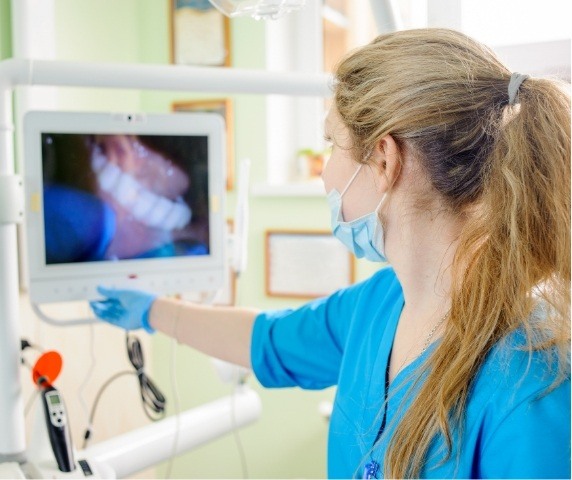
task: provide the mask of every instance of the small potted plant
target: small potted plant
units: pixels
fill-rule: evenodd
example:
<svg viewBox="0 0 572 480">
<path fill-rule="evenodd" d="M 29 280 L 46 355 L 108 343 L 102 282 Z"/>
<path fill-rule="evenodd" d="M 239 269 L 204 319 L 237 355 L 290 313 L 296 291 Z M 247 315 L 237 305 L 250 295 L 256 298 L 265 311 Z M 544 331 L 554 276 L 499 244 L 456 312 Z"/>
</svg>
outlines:
<svg viewBox="0 0 572 480">
<path fill-rule="evenodd" d="M 309 148 L 299 149 L 297 156 L 300 169 L 304 178 L 316 178 L 321 176 L 327 159 L 329 155 L 329 149 L 320 151 Z"/>
</svg>

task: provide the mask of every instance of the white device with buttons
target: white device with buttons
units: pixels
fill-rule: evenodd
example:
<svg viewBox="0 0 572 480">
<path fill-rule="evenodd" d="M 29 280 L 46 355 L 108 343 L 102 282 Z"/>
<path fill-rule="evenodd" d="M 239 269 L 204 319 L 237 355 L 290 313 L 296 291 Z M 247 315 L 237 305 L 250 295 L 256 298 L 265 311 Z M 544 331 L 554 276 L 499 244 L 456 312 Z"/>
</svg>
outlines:
<svg viewBox="0 0 572 480">
<path fill-rule="evenodd" d="M 55 389 L 46 393 L 46 397 L 50 421 L 56 427 L 61 427 L 67 424 L 66 417 L 64 410 L 63 404 L 59 394 Z"/>
</svg>

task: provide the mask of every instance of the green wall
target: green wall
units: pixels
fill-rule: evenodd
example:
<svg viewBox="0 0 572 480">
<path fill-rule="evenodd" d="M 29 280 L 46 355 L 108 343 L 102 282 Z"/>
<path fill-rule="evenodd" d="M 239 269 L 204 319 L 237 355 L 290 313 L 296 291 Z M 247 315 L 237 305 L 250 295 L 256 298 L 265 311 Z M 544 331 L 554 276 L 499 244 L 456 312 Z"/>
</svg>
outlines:
<svg viewBox="0 0 572 480">
<path fill-rule="evenodd" d="M 56 0 L 56 38 L 57 58 L 63 60 L 167 64 L 169 60 L 168 0 Z M 327 423 L 318 415 L 318 405 L 323 400 L 331 400 L 335 390 L 304 392 L 298 389 L 264 390 L 252 376 L 247 382 L 261 395 L 263 407 L 262 417 L 254 424 L 239 432 L 250 478 L 325 478 Z M 324 198 L 298 197 L 255 197 L 250 200 L 250 232 L 248 268 L 238 282 L 237 303 L 266 309 L 298 306 L 300 301 L 268 298 L 264 292 L 264 234 L 266 229 L 329 229 L 329 212 Z M 65 88 L 58 91 L 60 109 L 107 110 L 169 112 L 173 101 L 202 97 L 191 92 L 161 92 Z M 265 101 L 264 96 L 248 95 L 231 96 L 234 103 L 235 156 L 237 160 L 248 158 L 252 161 L 251 184 L 266 180 Z M 171 470 L 172 478 L 241 478 L 242 472 L 237 438 L 229 435 L 176 459 Z M 180 392 L 181 410 L 230 394 L 230 387 L 219 381 L 211 361 L 203 355 L 184 347 L 176 347 L 178 388 Z M 233 65 L 242 68 L 264 68 L 264 23 L 249 19 L 238 19 L 231 22 Z M 169 398 L 170 414 L 174 403 L 170 378 L 172 341 L 159 334 L 154 336 L 152 357 L 153 378 Z M 9 0 L 0 0 L 0 57 L 11 56 Z M 228 192 L 227 217 L 232 217 L 236 199 L 234 192 Z M 371 273 L 372 267 L 358 262 L 357 277 L 362 278 Z M 167 467 L 163 465 L 157 469 L 158 476 L 163 477 Z M 227 96 L 223 91 L 215 97 Z"/>
<path fill-rule="evenodd" d="M 122 62 L 131 63 L 140 61 L 140 27 L 138 5 L 138 0 L 55 0 L 56 58 L 62 60 L 105 62 Z M 128 90 L 73 88 L 61 88 L 58 93 L 58 104 L 62 110 L 111 110 L 136 111 L 140 109 L 140 92 Z"/>
<path fill-rule="evenodd" d="M 11 26 L 11 11 L 10 0 L 0 0 L 0 60 L 12 57 L 12 41 L 11 37 L 12 33 Z"/>
<path fill-rule="evenodd" d="M 263 408 L 262 418 L 257 422 L 239 432 L 250 478 L 325 478 L 327 424 L 318 414 L 319 401 L 332 398 L 333 390 L 318 392 L 303 392 L 298 389 L 266 390 L 261 388 L 253 377 L 248 382 L 261 395 Z M 264 308 L 279 308 L 300 304 L 294 300 L 277 300 L 266 297 L 264 291 L 264 231 L 269 228 L 328 228 L 329 217 L 325 200 L 320 198 L 277 198 L 251 197 L 250 202 L 250 231 L 247 269 L 238 282 L 237 304 Z M 251 183 L 264 182 L 267 176 L 265 133 L 265 100 L 263 96 L 249 95 L 228 95 L 223 92 L 212 97 L 230 96 L 234 101 L 235 160 L 249 158 L 252 162 Z M 229 435 L 178 458 L 173 465 L 171 475 L 176 478 L 242 478 L 239 447 L 234 436 Z M 181 406 L 184 409 L 230 394 L 230 387 L 219 382 L 211 361 L 203 355 L 186 348 L 178 348 L 177 367 Z M 248 19 L 236 19 L 231 22 L 231 37 L 233 66 L 240 68 L 264 68 L 264 23 Z M 141 62 L 168 63 L 170 45 L 165 40 L 168 34 L 165 8 L 163 2 L 145 0 L 141 24 L 145 27 L 142 36 Z M 167 393 L 171 391 L 169 374 L 172 343 L 169 339 L 158 335 L 154 341 L 154 366 L 161 385 Z M 169 111 L 172 102 L 206 96 L 189 93 L 143 92 L 142 109 L 149 111 Z M 228 217 L 234 216 L 235 192 L 229 192 L 227 205 Z M 159 476 L 164 476 L 165 466 L 158 470 Z"/>
</svg>

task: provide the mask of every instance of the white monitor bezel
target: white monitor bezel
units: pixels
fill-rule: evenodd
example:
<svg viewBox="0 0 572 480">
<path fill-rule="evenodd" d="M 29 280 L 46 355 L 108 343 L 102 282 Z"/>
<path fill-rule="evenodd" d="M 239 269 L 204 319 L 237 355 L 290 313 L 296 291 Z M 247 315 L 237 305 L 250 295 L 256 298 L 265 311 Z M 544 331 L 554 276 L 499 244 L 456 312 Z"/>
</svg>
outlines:
<svg viewBox="0 0 572 480">
<path fill-rule="evenodd" d="M 98 298 L 96 287 L 102 284 L 119 288 L 139 288 L 162 294 L 182 293 L 192 291 L 213 291 L 222 287 L 225 275 L 224 200 L 226 177 L 225 127 L 222 117 L 213 113 L 184 113 L 162 114 L 38 111 L 29 111 L 24 118 L 24 140 L 26 219 L 26 243 L 28 259 L 30 300 L 36 304 L 63 301 L 88 300 Z M 209 241 L 209 255 L 112 261 L 99 261 L 63 264 L 46 264 L 43 203 L 42 133 L 99 134 L 166 135 L 195 135 L 208 137 Z"/>
</svg>

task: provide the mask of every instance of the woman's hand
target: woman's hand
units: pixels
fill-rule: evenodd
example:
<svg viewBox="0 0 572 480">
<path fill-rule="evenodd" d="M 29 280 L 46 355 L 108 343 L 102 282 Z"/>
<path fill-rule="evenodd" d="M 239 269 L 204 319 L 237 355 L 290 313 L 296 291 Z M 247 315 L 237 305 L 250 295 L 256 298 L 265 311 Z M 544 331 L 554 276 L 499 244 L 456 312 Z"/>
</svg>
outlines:
<svg viewBox="0 0 572 480">
<path fill-rule="evenodd" d="M 157 297 L 153 294 L 146 292 L 134 290 L 107 288 L 100 286 L 96 290 L 106 298 L 102 300 L 91 301 L 90 306 L 97 317 L 109 323 L 127 330 L 132 330 L 143 328 L 149 333 L 154 333 L 155 329 L 150 326 L 149 319 L 149 313 L 151 306 Z"/>
</svg>

